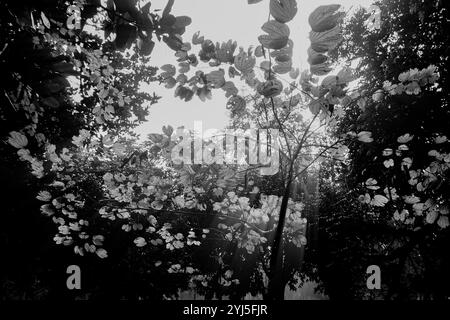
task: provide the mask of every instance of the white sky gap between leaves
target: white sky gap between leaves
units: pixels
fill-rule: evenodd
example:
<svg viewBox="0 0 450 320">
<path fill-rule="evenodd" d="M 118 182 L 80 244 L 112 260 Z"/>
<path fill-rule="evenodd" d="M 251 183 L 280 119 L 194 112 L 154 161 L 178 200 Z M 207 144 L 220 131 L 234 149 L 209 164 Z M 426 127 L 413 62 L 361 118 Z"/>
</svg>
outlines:
<svg viewBox="0 0 450 320">
<path fill-rule="evenodd" d="M 186 15 L 192 18 L 192 24 L 187 28 L 182 40 L 190 42 L 194 33 L 198 31 L 207 39 L 217 42 L 222 42 L 231 39 L 237 41 L 238 46 L 242 46 L 246 49 L 251 45 L 255 47 L 259 44 L 256 38 L 264 32 L 260 28 L 267 20 L 269 12 L 269 0 L 264 0 L 257 4 L 249 5 L 246 0 L 176 0 L 172 12 L 175 16 Z M 163 84 L 159 85 L 156 83 L 142 87 L 145 91 L 155 92 L 162 97 L 159 103 L 151 106 L 148 121 L 139 126 L 136 130 L 144 140 L 149 133 L 160 133 L 163 125 L 171 125 L 175 128 L 180 126 L 184 126 L 189 129 L 193 129 L 194 121 L 198 120 L 203 122 L 203 130 L 214 128 L 219 130 L 225 128 L 229 120 L 226 104 L 227 100 L 222 90 L 213 90 L 213 99 L 202 102 L 196 95 L 191 101 L 186 102 L 174 97 L 174 89 L 165 89 Z M 298 12 L 294 19 L 288 23 L 290 30 L 290 38 L 294 41 L 293 66 L 303 70 L 308 68 L 307 59 L 307 49 L 310 44 L 308 37 L 310 29 L 308 22 L 308 16 L 317 6 L 336 3 L 341 4 L 346 11 L 353 6 L 369 7 L 371 0 L 312 0 L 304 1 L 298 0 Z M 177 66 L 176 58 L 173 51 L 162 42 L 156 45 L 151 57 L 151 64 L 155 66 L 170 64 Z M 167 0 L 153 0 L 151 10 L 164 8 Z M 283 75 L 289 81 L 289 75 Z M 198 47 L 194 46 L 192 52 Z"/>
</svg>

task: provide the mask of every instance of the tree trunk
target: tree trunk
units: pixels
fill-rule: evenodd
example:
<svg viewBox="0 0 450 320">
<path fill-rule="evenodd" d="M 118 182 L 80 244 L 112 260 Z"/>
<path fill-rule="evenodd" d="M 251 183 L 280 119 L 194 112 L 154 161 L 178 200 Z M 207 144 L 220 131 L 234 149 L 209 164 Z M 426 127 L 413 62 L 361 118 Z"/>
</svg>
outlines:
<svg viewBox="0 0 450 320">
<path fill-rule="evenodd" d="M 265 299 L 273 301 L 276 300 L 284 300 L 285 284 L 286 286 L 284 274 L 283 254 L 280 249 L 275 267 L 271 266 L 271 270 L 273 268 L 274 272 L 271 272 L 269 279 L 267 295 L 266 294 Z"/>
<path fill-rule="evenodd" d="M 290 194 L 291 186 L 291 181 L 289 181 L 286 187 L 283 197 L 280 209 L 279 220 L 276 229 L 273 241 L 272 250 L 270 260 L 270 270 L 267 297 L 268 300 L 283 300 L 284 298 L 285 284 L 283 272 L 283 252 L 282 239 L 287 209 Z"/>
</svg>

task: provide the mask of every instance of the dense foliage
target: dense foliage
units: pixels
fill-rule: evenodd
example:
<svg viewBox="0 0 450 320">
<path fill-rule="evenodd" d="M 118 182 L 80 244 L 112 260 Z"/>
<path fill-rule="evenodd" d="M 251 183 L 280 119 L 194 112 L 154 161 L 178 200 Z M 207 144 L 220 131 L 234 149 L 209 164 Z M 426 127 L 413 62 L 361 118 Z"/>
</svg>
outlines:
<svg viewBox="0 0 450 320">
<path fill-rule="evenodd" d="M 387 1 L 378 3 L 383 21 L 377 24 L 365 9 L 346 19 L 339 5 L 320 6 L 310 14 L 309 70 L 301 71 L 293 66 L 293 46 L 289 26 L 298 9 L 296 0 L 270 0 L 268 19 L 255 47 L 242 48 L 233 40 L 215 43 L 196 32 L 191 40 L 184 43 L 182 36 L 191 19 L 170 14 L 175 1 L 169 0 L 163 12 L 151 11 L 151 3 L 132 0 L 82 0 L 70 2 L 50 0 L 37 3 L 29 1 L 7 1 L 1 4 L 1 68 L 6 71 L 1 83 L 2 184 L 10 187 L 1 197 L 5 216 L 1 234 L 7 263 L 2 266 L 3 298 L 79 298 L 173 299 L 186 289 L 211 298 L 244 298 L 248 293 L 271 299 L 283 299 L 286 285 L 294 288 L 308 278 L 317 281 L 331 298 L 441 298 L 446 297 L 448 256 L 443 245 L 448 239 L 448 170 L 450 163 L 448 148 L 447 35 L 432 28 L 447 23 L 448 13 L 440 2 Z M 230 143 L 228 131 L 217 132 L 196 142 L 195 132 L 169 126 L 139 142 L 133 131 L 160 97 L 140 90 L 143 83 L 159 82 L 184 101 L 213 99 L 213 94 L 225 94 L 230 115 L 230 129 L 236 130 Z M 148 63 L 155 43 L 153 36 L 173 50 L 179 66 L 167 64 L 157 69 Z M 383 269 L 383 290 L 368 291 L 365 285 L 365 269 L 374 263 Z M 65 267 L 79 264 L 83 273 L 83 291 L 67 291 Z M 203 163 L 192 163 L 186 141 L 202 144 Z M 182 162 L 174 160 L 174 150 L 183 142 Z M 221 156 L 235 160 L 223 163 Z"/>
<path fill-rule="evenodd" d="M 316 260 L 321 267 L 320 276 L 331 297 L 352 298 L 368 298 L 364 285 L 365 267 L 377 263 L 383 271 L 383 288 L 374 297 L 388 299 L 445 299 L 448 295 L 448 278 L 449 256 L 445 246 L 448 241 L 449 148 L 447 139 L 449 135 L 448 50 L 448 34 L 442 31 L 448 23 L 449 12 L 442 1 L 383 1 L 376 3 L 381 10 L 382 22 L 378 31 L 369 33 L 363 25 L 367 15 L 362 10 L 346 23 L 344 30 L 344 42 L 339 49 L 339 58 L 357 62 L 360 80 L 356 104 L 350 105 L 336 131 L 365 130 L 372 132 L 374 142 L 364 148 L 350 148 L 349 160 L 343 165 L 332 161 L 322 167 L 321 206 L 321 225 Z M 387 204 L 380 210 L 370 209 L 371 196 L 382 191 L 379 200 Z M 335 278 L 335 273 L 340 273 L 343 277 Z M 328 254 L 322 247 L 331 248 Z"/>
</svg>

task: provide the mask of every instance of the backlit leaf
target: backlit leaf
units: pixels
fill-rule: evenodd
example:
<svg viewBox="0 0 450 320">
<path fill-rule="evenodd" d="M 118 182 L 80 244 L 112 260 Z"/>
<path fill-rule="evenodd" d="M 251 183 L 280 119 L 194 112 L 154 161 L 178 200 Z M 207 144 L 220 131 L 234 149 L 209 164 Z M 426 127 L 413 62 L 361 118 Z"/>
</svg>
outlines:
<svg viewBox="0 0 450 320">
<path fill-rule="evenodd" d="M 270 0 L 270 12 L 273 17 L 279 22 L 284 23 L 288 22 L 294 18 L 297 13 L 297 4 L 296 0 Z"/>
</svg>

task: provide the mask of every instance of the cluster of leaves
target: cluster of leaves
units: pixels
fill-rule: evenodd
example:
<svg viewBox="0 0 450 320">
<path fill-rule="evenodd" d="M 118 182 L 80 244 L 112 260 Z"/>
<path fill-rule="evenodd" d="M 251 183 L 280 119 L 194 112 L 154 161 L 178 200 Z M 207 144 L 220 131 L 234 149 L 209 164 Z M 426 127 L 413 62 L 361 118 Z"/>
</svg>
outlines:
<svg viewBox="0 0 450 320">
<path fill-rule="evenodd" d="M 381 9 L 381 22 L 378 29 L 366 28 L 367 11 L 360 11 L 344 25 L 344 43 L 332 56 L 336 59 L 348 59 L 358 65 L 355 72 L 360 81 L 352 94 L 353 100 L 345 106 L 345 116 L 338 122 L 336 135 L 349 130 L 371 132 L 372 143 L 361 148 L 349 145 L 349 156 L 344 166 L 335 162 L 323 167 L 324 175 L 331 175 L 330 171 L 338 169 L 344 171 L 322 186 L 322 207 L 321 212 L 323 241 L 318 250 L 328 247 L 335 248 L 342 258 L 337 261 L 333 258 L 324 256 L 318 259 L 325 286 L 333 296 L 341 296 L 344 291 L 349 298 L 419 299 L 440 299 L 448 297 L 448 278 L 446 274 L 449 258 L 444 243 L 448 242 L 448 124 L 449 119 L 448 106 L 448 35 L 435 28 L 444 25 L 448 19 L 448 9 L 439 1 L 422 2 L 418 1 L 380 1 L 375 4 Z M 378 264 L 383 271 L 383 287 L 377 294 L 368 294 L 364 287 L 364 269 L 371 264 Z M 331 278 L 332 274 L 344 269 L 358 275 L 351 286 Z M 361 258 L 355 259 L 355 251 L 361 252 Z M 333 234 L 326 235 L 328 229 L 335 230 Z M 355 232 L 358 227 L 365 232 Z M 344 210 L 347 206 L 355 209 Z"/>
<path fill-rule="evenodd" d="M 221 43 L 206 39 L 197 32 L 193 36 L 192 45 L 199 45 L 200 49 L 197 55 L 189 52 L 192 48 L 191 43 L 185 43 L 176 54 L 179 63 L 178 74 L 176 77 L 177 69 L 174 65 L 166 65 L 161 68 L 164 72 L 159 75 L 168 88 L 176 87 L 175 95 L 188 102 L 196 94 L 201 100 L 210 99 L 212 89 L 221 89 L 225 92 L 225 96 L 229 98 L 229 107 L 235 112 L 245 108 L 245 100 L 242 96 L 238 95 L 239 91 L 233 81 L 237 77 L 262 96 L 269 97 L 275 97 L 282 92 L 283 86 L 280 80 L 275 79 L 275 73 L 282 74 L 290 73 L 292 79 L 297 79 L 299 72 L 292 67 L 292 58 L 293 42 L 289 38 L 289 28 L 285 23 L 292 20 L 297 12 L 297 4 L 295 0 L 288 0 L 278 1 L 272 0 L 270 4 L 270 12 L 274 20 L 270 20 L 264 24 L 261 29 L 268 34 L 259 36 L 260 45 L 253 49 L 244 50 L 241 46 L 236 53 L 237 43 L 231 40 Z M 229 64 L 227 72 L 224 68 L 219 68 L 208 73 L 197 71 L 191 78 L 187 75 L 191 66 L 196 67 L 199 62 L 206 63 L 212 68 Z M 265 74 L 263 79 L 257 77 L 258 72 Z M 257 67 L 257 58 L 264 58 Z"/>
<path fill-rule="evenodd" d="M 151 269 L 166 270 L 156 272 L 160 277 L 162 272 L 167 275 L 183 273 L 191 289 L 199 285 L 202 290 L 218 290 L 208 284 L 224 270 L 219 289 L 225 287 L 231 292 L 247 294 L 248 284 L 238 290 L 239 280 L 231 277 L 230 273 L 237 272 L 230 261 L 218 263 L 219 270 L 214 269 L 210 271 L 204 269 L 205 260 L 225 255 L 239 256 L 241 261 L 254 260 L 256 275 L 260 277 L 263 270 L 267 268 L 268 237 L 273 233 L 282 197 L 263 195 L 253 181 L 246 182 L 246 187 L 237 187 L 233 182 L 236 169 L 215 167 L 174 168 L 169 166 L 164 152 L 158 152 L 159 156 L 147 157 L 147 161 L 139 154 L 133 163 L 138 165 L 124 167 L 124 163 L 133 162 L 108 134 L 100 138 L 92 137 L 88 131 L 82 129 L 79 135 L 74 137 L 72 143 L 76 147 L 57 153 L 55 146 L 49 146 L 45 154 L 46 161 L 52 166 L 41 167 L 39 172 L 32 172 L 37 176 L 51 178 L 51 183 L 37 195 L 37 199 L 45 203 L 41 207 L 42 214 L 51 217 L 58 231 L 54 238 L 56 244 L 72 247 L 75 254 L 82 256 L 93 254 L 104 260 L 108 258 L 109 252 L 104 245 L 114 241 L 102 232 L 118 237 L 114 230 L 127 232 L 142 256 L 167 257 L 165 261 L 155 260 Z M 287 242 L 298 247 L 304 246 L 306 242 L 305 234 L 306 221 L 302 216 L 303 206 L 299 203 L 290 202 L 285 236 Z M 26 148 L 26 137 L 15 131 L 8 140 L 9 144 L 18 149 L 21 156 L 32 162 L 37 162 Z M 233 255 L 227 250 L 217 251 L 198 260 L 193 258 L 197 252 L 209 252 L 204 246 L 233 248 Z M 170 147 L 172 130 L 169 126 L 160 140 L 168 140 L 166 148 Z M 84 186 L 96 182 L 96 192 L 87 193 Z M 96 155 L 99 149 L 103 149 L 101 157 Z M 226 192 L 227 188 L 239 192 L 239 196 L 233 191 Z M 95 170 L 92 163 L 97 163 Z M 174 252 L 181 251 L 181 255 Z"/>
<path fill-rule="evenodd" d="M 89 158 L 91 170 L 97 167 L 104 155 L 103 147 L 121 154 L 128 151 L 126 145 L 111 143 L 112 139 L 127 134 L 133 135 L 132 129 L 147 116 L 149 106 L 157 102 L 159 97 L 140 91 L 142 83 L 154 81 L 156 68 L 149 66 L 149 55 L 152 47 L 151 32 L 163 38 L 182 34 L 185 26 L 189 24 L 189 18 L 175 18 L 170 15 L 170 4 L 164 11 L 166 23 L 160 25 L 162 18 L 155 12 L 150 13 L 148 3 L 142 11 L 137 10 L 138 1 L 108 1 L 104 7 L 100 1 L 75 1 L 71 3 L 57 0 L 43 1 L 2 1 L 1 6 L 0 32 L 2 36 L 0 42 L 1 69 L 5 72 L 0 84 L 2 108 L 0 114 L 2 143 L 1 148 L 2 185 L 10 184 L 12 175 L 15 182 L 10 192 L 2 194 L 7 229 L 2 230 L 2 246 L 9 247 L 2 285 L 8 283 L 18 290 L 21 280 L 25 279 L 21 289 L 26 298 L 49 294 L 58 296 L 62 287 L 63 281 L 53 283 L 51 272 L 62 275 L 61 266 L 67 265 L 69 257 L 56 250 L 49 250 L 47 240 L 41 238 L 41 234 L 48 232 L 49 225 L 41 219 L 35 197 L 37 191 L 55 179 L 66 164 L 72 161 L 73 152 L 72 137 L 77 136 L 81 130 L 87 137 L 100 136 L 104 138 L 99 143 L 102 147 L 95 149 L 93 157 Z M 67 226 L 59 224 L 63 233 L 88 227 L 92 211 L 88 209 L 77 212 L 83 202 L 79 193 L 81 189 L 87 194 L 98 192 L 96 179 L 84 179 L 82 186 L 69 186 L 74 189 L 73 193 L 57 193 L 55 203 L 41 208 L 44 213 L 49 214 L 55 204 L 60 210 L 64 207 L 66 216 L 71 219 Z M 96 252 L 100 257 L 107 254 L 101 250 L 102 236 L 98 235 L 89 246 L 83 244 L 76 250 Z M 136 32 L 125 31 L 131 25 L 136 26 Z M 47 199 L 48 193 L 39 193 L 39 199 Z M 46 292 L 45 285 L 53 286 L 53 290 Z M 19 234 L 24 239 L 19 241 L 15 240 Z M 19 252 L 27 252 L 27 257 L 23 257 Z M 37 285 L 39 293 L 32 292 Z M 58 261 L 57 256 L 66 257 Z M 117 49 L 130 49 L 123 52 Z"/>
<path fill-rule="evenodd" d="M 46 136 L 60 137 L 60 141 L 51 141 L 59 145 L 64 140 L 66 144 L 82 128 L 94 131 L 109 130 L 116 135 L 134 127 L 137 122 L 131 118 L 135 115 L 138 121 L 144 121 L 148 105 L 157 102 L 158 97 L 140 92 L 139 88 L 142 82 L 151 82 L 156 69 L 148 66 L 149 59 L 143 56 L 150 54 L 148 47 L 153 32 L 164 39 L 181 36 L 191 19 L 184 17 L 173 17 L 170 12 L 173 1 L 169 2 L 161 17 L 149 12 L 150 2 L 139 11 L 136 1 L 110 1 L 104 6 L 98 1 L 76 1 L 73 6 L 79 8 L 81 21 L 79 29 L 70 24 L 70 12 L 65 13 L 68 5 L 61 1 L 48 1 L 39 5 L 11 2 L 4 3 L 2 9 L 5 13 L 4 29 L 11 29 L 3 44 L 2 58 L 6 68 L 8 78 L 4 82 L 5 97 L 1 100 L 12 108 L 4 111 L 3 119 L 15 117 L 21 112 L 21 127 L 12 122 L 4 129 L 19 131 L 29 136 L 37 137 L 37 145 L 45 144 Z M 106 41 L 108 34 L 103 38 L 97 36 L 96 31 L 104 29 L 106 33 L 116 33 L 114 42 Z M 133 43 L 133 49 L 125 53 L 117 52 L 115 48 L 121 49 L 130 48 Z M 70 132 L 60 132 L 73 128 Z M 97 29 L 92 32 L 92 26 Z M 21 62 L 21 56 L 26 58 Z M 131 33 L 130 28 L 136 29 Z"/>
<path fill-rule="evenodd" d="M 437 223 L 440 228 L 445 228 L 449 226 L 448 213 L 448 198 L 438 192 L 446 178 L 449 167 L 450 158 L 447 152 L 447 137 L 436 132 L 432 140 L 425 139 L 416 143 L 429 148 L 428 154 L 430 160 L 421 159 L 418 165 L 414 162 L 416 148 L 414 135 L 407 133 L 397 138 L 397 148 L 385 148 L 382 153 L 384 159 L 382 171 L 388 170 L 385 177 L 385 195 L 376 195 L 372 200 L 368 193 L 360 199 L 365 203 L 383 207 L 390 201 L 395 201 L 401 198 L 400 204 L 394 205 L 397 209 L 394 213 L 393 219 L 408 225 L 413 229 L 420 228 L 424 223 L 429 224 Z M 416 69 L 400 74 L 398 78 L 401 84 L 393 85 L 388 82 L 384 84 L 384 88 L 390 96 L 403 94 L 412 95 L 419 95 L 423 87 L 435 86 L 439 76 L 434 65 L 420 71 Z M 366 188 L 374 191 L 380 189 L 377 180 L 370 178 L 365 183 Z M 395 186 L 401 186 L 402 194 L 398 195 Z M 409 190 L 406 186 L 405 178 L 411 187 Z M 380 102 L 378 91 L 374 96 Z M 417 224 L 416 220 L 423 220 Z M 421 140 L 425 137 L 417 137 Z"/>
<path fill-rule="evenodd" d="M 281 131 L 280 144 L 280 174 L 283 187 L 281 193 L 284 199 L 288 199 L 291 192 L 291 186 L 296 183 L 297 178 L 317 162 L 329 158 L 343 159 L 349 150 L 346 144 L 369 143 L 373 141 L 371 131 L 356 132 L 352 130 L 342 134 L 336 139 L 329 139 L 318 133 L 325 126 L 331 131 L 343 116 L 345 106 L 356 101 L 357 97 L 347 93 L 347 85 L 355 78 L 350 68 L 344 68 L 335 75 L 326 77 L 319 86 L 316 76 L 307 72 L 301 73 L 292 67 L 293 42 L 289 38 L 289 29 L 286 22 L 291 20 L 295 14 L 293 1 L 270 1 L 271 19 L 261 27 L 268 34 L 258 37 L 260 44 L 254 50 L 241 48 L 236 54 L 237 43 L 231 41 L 215 44 L 196 33 L 193 37 L 192 44 L 202 46 L 197 55 L 189 52 L 192 46 L 187 42 L 182 49 L 176 53 L 179 62 L 178 69 L 172 65 L 162 66 L 161 81 L 169 88 L 175 88 L 175 95 L 186 101 L 191 100 L 195 94 L 202 100 L 212 97 L 212 89 L 222 89 L 229 99 L 227 106 L 231 109 L 232 127 L 246 129 L 251 127 L 264 128 L 277 128 Z M 335 6 L 326 6 L 315 11 L 310 18 L 311 26 L 320 33 L 332 29 L 333 33 L 321 34 L 312 34 L 312 43 L 321 54 L 336 48 L 341 41 L 339 21 L 343 18 L 341 13 L 334 13 L 339 8 Z M 287 201 L 280 209 L 279 216 L 283 217 L 279 223 L 275 238 L 283 238 L 287 206 Z M 191 67 L 198 67 L 202 62 L 214 69 L 208 73 L 204 72 L 204 67 L 190 76 Z M 241 95 L 238 86 L 250 87 L 251 94 Z M 272 261 L 269 270 L 269 277 L 274 275 L 275 266 Z M 286 81 L 282 78 L 288 72 L 293 82 Z M 313 115 L 310 120 L 306 110 L 308 106 Z M 224 64 L 229 64 L 227 73 L 223 67 Z M 312 128 L 317 118 L 321 122 Z M 282 81 L 287 82 L 288 86 L 284 89 Z M 327 63 L 327 74 L 331 71 Z M 282 256 L 287 253 L 284 247 Z M 324 47 L 318 48 L 321 43 Z"/>
<path fill-rule="evenodd" d="M 182 210 L 190 210 L 194 213 L 205 211 L 214 211 L 214 203 L 203 201 L 217 198 L 222 189 L 235 186 L 226 184 L 234 170 L 220 170 L 216 187 L 212 189 L 216 194 L 204 195 L 201 186 L 193 188 L 191 178 L 183 172 L 178 178 L 183 185 L 181 191 L 174 178 L 162 179 L 156 178 L 154 171 L 146 172 L 138 171 L 131 174 L 122 173 L 123 165 L 117 165 L 124 159 L 125 148 L 112 131 L 94 133 L 82 128 L 72 139 L 72 146 L 58 150 L 54 145 L 47 143 L 43 155 L 34 155 L 27 149 L 28 139 L 23 133 L 16 131 L 10 132 L 9 144 L 16 148 L 21 159 L 30 162 L 37 177 L 48 177 L 51 181 L 48 188 L 39 192 L 38 199 L 47 202 L 40 208 L 43 214 L 50 216 L 59 229 L 54 241 L 58 244 L 73 247 L 76 254 L 83 255 L 94 253 L 102 259 L 109 257 L 103 246 L 105 236 L 100 232 L 91 233 L 93 220 L 98 220 L 91 214 L 94 208 L 102 218 L 113 221 L 127 221 L 119 226 L 121 230 L 141 234 L 133 239 L 137 248 L 144 248 L 149 244 L 157 248 L 162 245 L 162 250 L 186 249 L 183 257 L 190 256 L 189 247 L 202 245 L 194 231 L 185 217 L 178 221 Z M 266 197 L 262 196 L 260 200 L 237 211 L 222 213 L 223 218 L 232 220 L 233 224 L 220 224 L 224 240 L 230 241 L 248 256 L 256 252 L 263 257 L 263 261 L 255 259 L 256 278 L 262 279 L 262 271 L 267 268 L 268 240 L 261 234 L 272 233 L 277 221 L 277 213 L 281 208 L 283 197 L 272 196 Z M 125 103 L 111 82 L 109 65 L 98 50 L 88 54 L 88 61 L 92 67 L 87 72 L 99 89 L 99 104 L 94 110 L 94 125 L 102 125 L 115 118 L 110 105 L 116 103 L 106 93 L 117 94 L 117 104 Z M 304 236 L 305 221 L 301 216 L 301 205 L 288 202 L 286 220 L 286 243 L 299 247 L 304 246 L 306 240 Z M 183 260 L 164 262 L 168 274 L 177 274 L 181 269 L 201 280 L 203 287 L 211 275 L 202 275 L 199 270 Z M 252 80 L 254 61 L 242 49 L 240 54 L 233 59 L 238 70 L 249 76 L 248 80 Z M 169 149 L 175 144 L 169 140 L 174 129 L 164 127 L 165 137 L 153 135 L 150 151 L 160 152 L 162 148 Z M 103 175 L 103 181 L 98 181 L 99 162 L 106 163 L 108 159 L 115 159 L 115 174 L 110 172 Z M 226 194 L 233 199 L 217 199 L 216 211 L 223 211 L 223 201 L 238 201 L 245 203 L 250 198 L 238 197 L 232 192 Z M 89 181 L 96 181 L 97 189 L 95 199 L 84 191 L 84 185 Z M 177 217 L 161 221 L 156 218 L 156 212 L 174 212 Z M 262 92 L 263 99 L 272 98 L 273 90 L 267 87 Z M 205 78 L 217 82 L 215 86 L 220 87 L 223 81 L 217 81 L 217 73 Z M 205 181 L 212 179 L 210 175 L 198 180 L 205 187 Z M 174 76 L 172 68 L 162 67 L 170 76 Z M 179 56 L 189 57 L 185 51 L 178 51 Z M 266 73 L 268 79 L 275 71 L 269 69 Z M 292 50 L 286 50 L 282 53 L 292 56 Z M 269 223 L 266 229 L 260 229 L 265 222 Z M 154 267 L 160 266 L 163 262 L 156 261 Z M 266 209 L 266 200 L 273 204 Z M 291 112 L 294 106 L 289 105 L 287 109 Z M 108 205 L 99 207 L 104 200 Z M 275 102 L 281 105 L 283 101 L 279 99 Z M 252 189 L 253 196 L 259 192 Z M 271 84 L 267 80 L 264 85 Z M 63 43 L 65 49 L 68 43 Z M 251 230 L 243 229 L 249 226 Z"/>
<path fill-rule="evenodd" d="M 350 185 L 343 184 L 343 190 L 351 189 L 350 205 L 340 209 L 355 228 L 350 213 L 364 212 L 360 219 L 366 226 L 402 232 L 399 240 L 392 234 L 381 242 L 371 231 L 369 238 L 338 251 L 347 254 L 369 247 L 365 262 L 375 255 L 381 264 L 401 251 L 401 267 L 410 252 L 420 256 L 422 248 L 403 243 L 436 237 L 448 229 L 448 135 L 445 128 L 418 121 L 406 130 L 394 122 L 397 130 L 387 133 L 385 121 L 392 116 L 392 107 L 405 109 L 415 102 L 432 98 L 434 103 L 445 101 L 447 92 L 436 81 L 447 81 L 438 75 L 443 61 L 408 71 L 394 69 L 381 75 L 371 61 L 381 50 L 389 55 L 397 41 L 385 26 L 360 38 L 353 33 L 339 54 L 349 59 L 358 59 L 376 71 L 366 74 L 366 69 L 353 70 L 346 66 L 331 76 L 331 61 L 342 39 L 340 22 L 343 16 L 336 5 L 318 7 L 309 17 L 311 46 L 308 51 L 312 70 L 300 73 L 292 64 L 293 44 L 287 23 L 297 14 L 297 2 L 293 0 L 270 0 L 270 19 L 261 27 L 265 34 L 258 37 L 260 45 L 246 50 L 233 41 L 215 43 L 195 33 L 191 42 L 183 42 L 181 36 L 191 19 L 170 15 L 173 0 L 169 0 L 161 16 L 136 1 L 108 0 L 105 7 L 97 1 L 77 1 L 74 5 L 83 13 L 81 30 L 72 25 L 66 29 L 67 7 L 59 1 L 48 1 L 54 7 L 45 9 L 29 4 L 27 14 L 18 14 L 17 7 L 7 2 L 1 30 L 7 35 L 0 63 L 8 67 L 8 81 L 2 82 L 6 104 L 12 108 L 1 112 L 6 150 L 28 164 L 32 174 L 42 182 L 37 193 L 43 215 L 49 216 L 56 227 L 55 243 L 70 248 L 80 257 L 115 262 L 116 272 L 125 263 L 138 266 L 131 277 L 145 278 L 147 285 L 137 285 L 136 297 L 175 297 L 180 289 L 192 288 L 209 297 L 226 295 L 241 298 L 248 293 L 269 293 L 269 297 L 280 297 L 301 267 L 301 258 L 306 242 L 305 203 L 292 200 L 293 188 L 317 162 L 347 160 Z M 175 90 L 175 96 L 187 102 L 196 95 L 202 100 L 212 98 L 212 89 L 222 89 L 227 97 L 234 128 L 245 129 L 251 127 L 280 129 L 280 168 L 273 187 L 266 190 L 267 182 L 251 173 L 253 167 L 233 165 L 182 165 L 170 163 L 170 151 L 179 141 L 173 138 L 173 127 L 163 127 L 163 134 L 153 134 L 143 146 L 124 138 L 131 129 L 146 116 L 145 100 L 155 104 L 157 97 L 139 93 L 140 82 L 156 80 Z M 179 66 L 164 65 L 156 78 L 154 68 L 148 67 L 148 57 L 154 46 L 153 33 L 175 51 Z M 24 63 L 9 63 L 21 48 L 29 50 Z M 86 31 L 87 24 L 104 27 L 104 38 Z M 365 14 L 359 14 L 348 25 L 364 26 Z M 360 293 L 360 277 L 356 276 L 349 294 Z M 348 87 L 359 75 L 362 83 L 351 93 Z M 171 279 L 168 289 L 155 289 L 163 279 Z M 383 38 L 376 50 L 372 50 L 375 37 Z M 358 201 L 357 192 L 364 188 L 364 194 Z M 438 110 L 428 120 L 446 112 Z M 337 230 L 324 239 L 335 239 Z M 194 45 L 200 48 L 197 53 L 190 53 Z M 329 210 L 330 203 L 325 201 L 323 211 Z M 390 12 L 392 4 L 381 8 Z M 206 73 L 200 64 L 212 69 Z M 281 78 L 288 73 L 292 81 Z M 388 170 L 380 176 L 380 167 Z M 327 76 L 319 83 L 317 76 Z"/>
<path fill-rule="evenodd" d="M 311 45 L 308 50 L 308 61 L 311 67 L 310 68 L 311 73 L 318 76 L 322 76 L 327 74 L 332 70 L 326 53 L 336 48 L 343 39 L 341 33 L 341 29 L 339 22 L 345 14 L 342 12 L 337 12 L 341 5 L 328 5 L 326 6 L 320 6 L 313 11 L 309 18 L 309 23 L 311 27 L 310 37 Z"/>
</svg>

